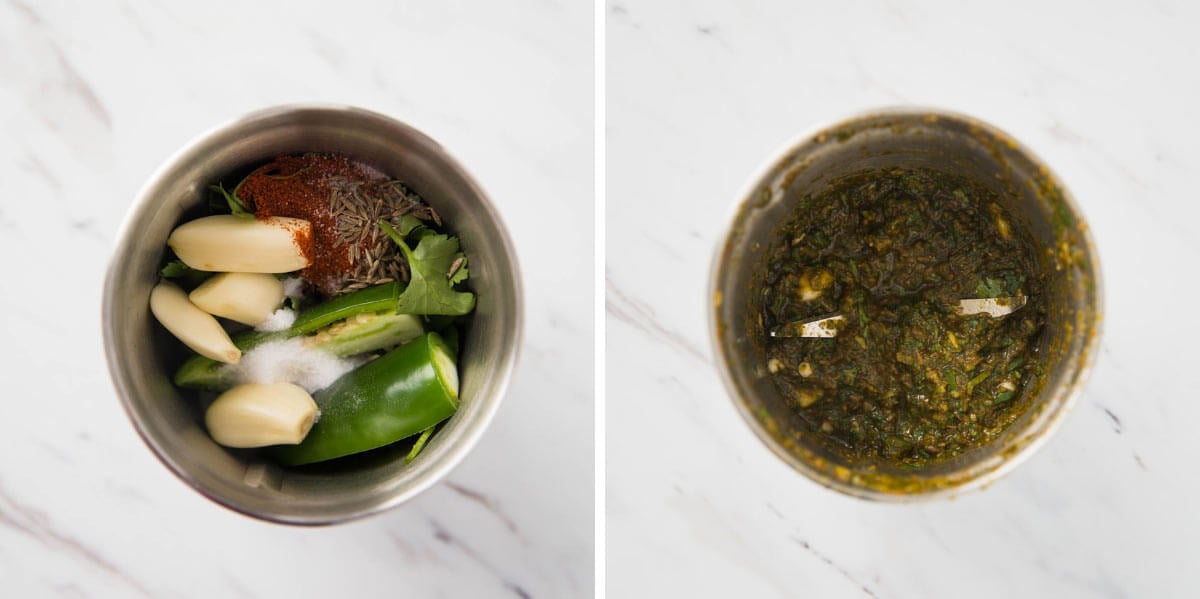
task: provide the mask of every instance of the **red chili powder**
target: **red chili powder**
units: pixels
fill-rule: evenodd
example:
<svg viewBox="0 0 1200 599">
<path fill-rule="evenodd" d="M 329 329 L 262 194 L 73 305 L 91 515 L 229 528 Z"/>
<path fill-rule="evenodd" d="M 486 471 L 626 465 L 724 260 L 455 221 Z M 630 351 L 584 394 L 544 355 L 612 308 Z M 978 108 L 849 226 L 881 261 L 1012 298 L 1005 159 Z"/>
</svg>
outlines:
<svg viewBox="0 0 1200 599">
<path fill-rule="evenodd" d="M 380 177 L 377 172 L 344 156 L 314 153 L 295 156 L 281 156 L 247 176 L 238 190 L 239 197 L 250 204 L 257 218 L 263 219 L 273 216 L 301 218 L 312 223 L 311 239 L 301 239 L 302 233 L 298 231 L 296 241 L 309 259 L 310 265 L 300 272 L 300 276 L 319 289 L 322 294 L 332 297 L 351 270 L 350 246 L 340 241 L 336 220 L 330 205 L 330 181 L 335 178 L 356 179 L 372 179 Z"/>
</svg>

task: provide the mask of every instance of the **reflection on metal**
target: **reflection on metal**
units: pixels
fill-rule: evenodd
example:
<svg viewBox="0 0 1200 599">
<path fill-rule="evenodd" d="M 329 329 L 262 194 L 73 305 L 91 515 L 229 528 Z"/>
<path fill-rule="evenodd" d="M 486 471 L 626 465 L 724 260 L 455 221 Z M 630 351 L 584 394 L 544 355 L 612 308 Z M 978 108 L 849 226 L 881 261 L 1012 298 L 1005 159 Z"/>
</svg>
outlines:
<svg viewBox="0 0 1200 599">
<path fill-rule="evenodd" d="M 794 321 L 781 326 L 769 332 L 771 337 L 792 337 L 825 338 L 835 337 L 840 329 L 845 323 L 845 317 L 836 314 L 802 321 Z"/>
<path fill-rule="evenodd" d="M 836 337 L 840 329 L 845 323 L 845 319 L 842 315 L 834 314 L 811 319 L 789 322 L 768 332 L 771 337 L 829 338 Z M 961 299 L 955 307 L 956 314 L 967 316 L 982 314 L 987 314 L 995 318 L 1011 314 L 1027 304 L 1027 296 L 1015 296 L 1017 297 Z"/>
<path fill-rule="evenodd" d="M 1027 296 L 1015 296 L 1017 297 L 970 299 L 961 299 L 956 307 L 956 312 L 961 315 L 967 315 L 988 314 L 994 318 L 1004 316 L 1012 313 L 1026 305 L 1027 301 Z"/>
</svg>

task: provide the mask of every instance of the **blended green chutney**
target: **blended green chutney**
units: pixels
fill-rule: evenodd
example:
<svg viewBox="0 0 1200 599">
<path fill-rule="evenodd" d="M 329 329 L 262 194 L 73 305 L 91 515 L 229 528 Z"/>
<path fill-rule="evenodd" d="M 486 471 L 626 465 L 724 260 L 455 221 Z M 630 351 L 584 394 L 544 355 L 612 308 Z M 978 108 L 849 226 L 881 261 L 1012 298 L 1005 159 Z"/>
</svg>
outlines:
<svg viewBox="0 0 1200 599">
<path fill-rule="evenodd" d="M 993 441 L 1023 410 L 1022 393 L 1040 372 L 1038 344 L 1046 317 L 1038 297 L 1044 284 L 1031 236 L 1008 212 L 993 192 L 971 180 L 928 169 L 876 169 L 855 173 L 832 182 L 823 193 L 800 198 L 791 218 L 782 224 L 767 255 L 760 317 L 764 333 L 790 322 L 840 314 L 846 319 L 835 338 L 765 338 L 768 373 L 807 429 L 850 463 L 886 464 L 913 470 Z M 954 311 L 960 299 L 1028 296 L 1028 304 L 1007 316 L 959 315 Z"/>
</svg>

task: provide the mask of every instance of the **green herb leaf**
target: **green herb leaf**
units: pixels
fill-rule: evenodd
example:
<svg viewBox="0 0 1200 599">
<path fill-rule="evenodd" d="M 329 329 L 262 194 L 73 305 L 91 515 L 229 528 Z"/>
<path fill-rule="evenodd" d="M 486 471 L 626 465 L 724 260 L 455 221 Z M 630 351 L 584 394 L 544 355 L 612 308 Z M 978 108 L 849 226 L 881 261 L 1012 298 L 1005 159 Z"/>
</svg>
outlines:
<svg viewBox="0 0 1200 599">
<path fill-rule="evenodd" d="M 246 218 L 254 218 L 254 214 L 247 209 L 243 201 L 238 197 L 236 188 L 233 192 L 226 191 L 221 183 L 217 185 L 210 185 L 209 189 L 221 195 L 227 204 L 232 214 L 239 217 Z"/>
<path fill-rule="evenodd" d="M 841 375 L 844 380 L 847 384 L 852 384 L 856 381 L 857 375 L 857 368 L 852 367 L 841 370 Z"/>
<path fill-rule="evenodd" d="M 1026 277 L 1013 274 L 1006 274 L 1004 277 L 1005 287 L 1004 289 L 1007 296 L 1015 295 L 1024 281 Z"/>
<path fill-rule="evenodd" d="M 1016 295 L 1025 280 L 1024 276 L 1018 275 L 1011 273 L 1007 273 L 994 277 L 985 277 L 978 285 L 975 290 L 979 298 L 987 298 L 1006 297 Z"/>
<path fill-rule="evenodd" d="M 180 260 L 174 260 L 165 265 L 160 271 L 160 275 L 165 278 L 178 278 L 193 270 Z"/>
<path fill-rule="evenodd" d="M 176 280 L 182 287 L 190 289 L 199 285 L 213 275 L 213 273 L 194 269 L 177 259 L 166 264 L 160 271 L 160 275 L 164 278 Z"/>
<path fill-rule="evenodd" d="M 451 266 L 460 258 L 466 259 L 459 250 L 458 239 L 442 234 L 427 234 L 422 237 L 415 248 L 409 248 L 403 237 L 387 221 L 380 221 L 379 225 L 398 247 L 407 259 L 410 271 L 410 281 L 397 300 L 397 313 L 420 314 L 465 315 L 473 309 L 476 300 L 472 293 L 453 290 L 452 284 L 465 279 L 466 274 L 452 282 L 448 275 Z"/>
<path fill-rule="evenodd" d="M 410 464 L 420 453 L 433 433 L 435 427 L 430 427 L 421 433 L 421 434 L 405 458 L 405 464 Z"/>
<path fill-rule="evenodd" d="M 411 214 L 406 214 L 401 216 L 396 228 L 397 228 L 401 236 L 408 237 L 415 229 L 426 227 L 421 221 Z"/>
<path fill-rule="evenodd" d="M 862 329 L 864 339 L 869 343 L 870 341 L 869 329 L 870 325 L 870 320 L 865 314 L 861 298 L 857 302 L 857 313 Z"/>
<path fill-rule="evenodd" d="M 1055 203 L 1054 211 L 1055 215 L 1054 223 L 1061 228 L 1069 228 L 1074 226 L 1074 218 L 1067 207 L 1065 203 L 1060 200 Z"/>
<path fill-rule="evenodd" d="M 980 384 L 990 376 L 990 371 L 983 371 L 970 379 L 966 386 L 966 392 L 969 396 L 976 386 Z"/>
<path fill-rule="evenodd" d="M 1001 279 L 986 277 L 976 288 L 975 292 L 978 297 L 983 298 L 993 298 L 1002 297 L 1004 293 L 1004 286 L 1005 282 Z"/>
<path fill-rule="evenodd" d="M 1006 402 L 1012 399 L 1014 395 L 1014 391 L 1005 391 L 996 395 L 993 401 L 993 404 L 998 404 Z"/>
<path fill-rule="evenodd" d="M 461 262 L 457 261 L 451 264 L 450 272 L 448 273 L 449 283 L 453 285 L 463 282 L 468 278 L 467 258 L 462 255 Z"/>
</svg>

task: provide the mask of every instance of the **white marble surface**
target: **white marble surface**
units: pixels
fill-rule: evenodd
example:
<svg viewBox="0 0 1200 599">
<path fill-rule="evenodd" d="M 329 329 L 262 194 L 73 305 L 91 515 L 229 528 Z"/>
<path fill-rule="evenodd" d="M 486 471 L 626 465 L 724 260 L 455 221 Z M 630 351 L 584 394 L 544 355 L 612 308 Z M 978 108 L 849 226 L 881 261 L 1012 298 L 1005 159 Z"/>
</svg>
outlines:
<svg viewBox="0 0 1200 599">
<path fill-rule="evenodd" d="M 0 425 L 0 590 L 4 597 L 585 597 L 593 591 L 592 316 L 592 9 L 586 2 L 166 2 L 150 1 L 63 3 L 1 0 L 0 10 L 0 359 L 4 387 Z M 507 400 L 474 453 L 441 485 L 395 511 L 344 526 L 309 530 L 266 524 L 229 512 L 194 493 L 155 460 L 133 431 L 111 389 L 103 359 L 98 315 L 101 280 L 118 225 L 139 187 L 172 152 L 208 128 L 262 106 L 299 101 L 345 102 L 384 112 L 424 129 L 454 153 L 492 194 L 513 233 L 527 282 L 527 342 Z"/>
<path fill-rule="evenodd" d="M 607 402 L 608 489 L 607 586 L 611 597 L 1194 597 L 1200 518 L 1196 509 L 1199 405 L 1193 383 L 1200 321 L 1191 305 L 1200 289 L 1192 270 L 1200 258 L 1195 138 L 1200 133 L 1197 5 L 1185 2 L 755 2 L 612 0 L 608 1 Z M 984 492 L 922 505 L 877 505 L 843 497 L 793 473 L 762 446 L 736 414 L 712 365 L 705 310 L 709 261 L 739 193 L 764 162 L 801 131 L 863 109 L 894 104 L 933 105 L 964 111 L 996 124 L 1030 146 L 1058 172 L 1081 204 L 1100 247 L 1108 303 L 1103 347 L 1090 385 L 1057 435 L 1017 471 Z"/>
</svg>

